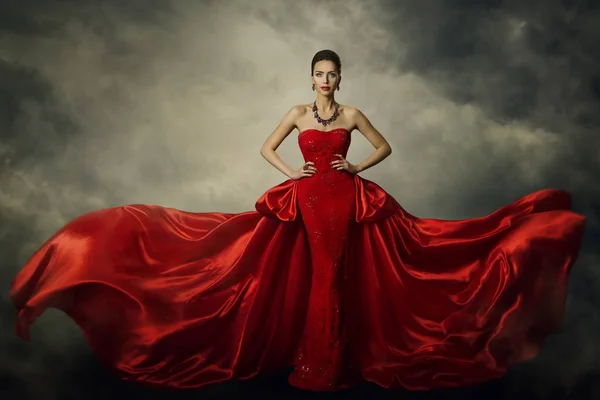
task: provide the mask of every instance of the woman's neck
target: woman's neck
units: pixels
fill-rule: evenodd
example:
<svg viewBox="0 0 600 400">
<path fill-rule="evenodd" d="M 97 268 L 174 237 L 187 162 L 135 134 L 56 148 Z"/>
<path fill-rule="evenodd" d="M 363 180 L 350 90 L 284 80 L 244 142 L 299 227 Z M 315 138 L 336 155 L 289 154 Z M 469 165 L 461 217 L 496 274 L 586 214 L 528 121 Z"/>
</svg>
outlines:
<svg viewBox="0 0 600 400">
<path fill-rule="evenodd" d="M 333 96 L 329 97 L 321 96 L 317 96 L 316 103 L 317 109 L 320 111 L 329 112 L 327 111 L 332 111 L 336 102 Z"/>
</svg>

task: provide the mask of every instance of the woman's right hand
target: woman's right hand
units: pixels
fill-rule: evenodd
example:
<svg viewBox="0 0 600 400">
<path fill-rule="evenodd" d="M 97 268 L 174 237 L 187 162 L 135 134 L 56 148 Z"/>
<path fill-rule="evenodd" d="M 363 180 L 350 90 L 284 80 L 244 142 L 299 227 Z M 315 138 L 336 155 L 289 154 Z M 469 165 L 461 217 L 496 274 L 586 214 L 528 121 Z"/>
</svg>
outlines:
<svg viewBox="0 0 600 400">
<path fill-rule="evenodd" d="M 317 171 L 315 167 L 313 162 L 309 161 L 304 164 L 301 168 L 295 171 L 294 172 L 290 177 L 290 179 L 297 181 L 298 180 L 305 177 L 312 177 Z"/>
</svg>

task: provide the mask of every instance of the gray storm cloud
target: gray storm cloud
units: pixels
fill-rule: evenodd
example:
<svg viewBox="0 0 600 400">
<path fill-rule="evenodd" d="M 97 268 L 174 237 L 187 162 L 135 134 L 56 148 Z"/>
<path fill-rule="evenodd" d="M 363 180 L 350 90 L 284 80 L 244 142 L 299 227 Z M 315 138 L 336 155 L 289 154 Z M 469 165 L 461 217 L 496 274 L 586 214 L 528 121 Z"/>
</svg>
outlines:
<svg viewBox="0 0 600 400">
<path fill-rule="evenodd" d="M 271 0 L 258 2 L 165 2 L 155 7 L 109 2 L 99 7 L 85 1 L 81 7 L 41 4 L 38 10 L 5 9 L 0 40 L 0 76 L 5 107 L 0 112 L 0 243 L 3 306 L 1 340 L 21 350 L 3 356 L 0 368 L 24 383 L 63 373 L 48 361 L 59 359 L 72 367 L 87 350 L 79 332 L 65 316 L 50 311 L 33 329 L 33 342 L 25 345 L 17 341 L 10 326 L 13 316 L 7 293 L 14 274 L 40 244 L 60 226 L 85 211 L 129 203 L 152 203 L 194 211 L 241 212 L 252 208 L 259 195 L 285 178 L 260 157 L 259 148 L 291 105 L 312 102 L 309 69 L 313 53 L 327 47 L 342 55 L 342 83 L 337 100 L 360 108 L 391 143 L 395 153 L 363 176 L 380 184 L 414 215 L 451 219 L 483 215 L 525 193 L 546 187 L 560 187 L 574 192 L 577 208 L 588 216 L 591 229 L 598 228 L 599 173 L 598 138 L 591 135 L 600 122 L 589 114 L 599 108 L 593 92 L 584 90 L 593 70 L 584 45 L 599 34 L 589 20 L 579 23 L 583 44 L 577 44 L 565 26 L 579 10 L 550 9 L 557 22 L 527 9 L 473 9 L 442 1 L 428 10 L 412 2 L 289 2 Z M 594 360 L 600 353 L 591 332 L 598 332 L 598 250 L 588 245 L 574 271 L 566 324 L 537 360 L 520 368 L 562 386 L 574 386 L 581 374 L 599 371 Z M 299 166 L 302 161 L 293 132 L 281 147 L 280 154 L 290 165 Z M 372 151 L 367 141 L 354 131 L 349 160 L 358 162 Z M 546 42 L 563 50 L 540 50 Z"/>
</svg>

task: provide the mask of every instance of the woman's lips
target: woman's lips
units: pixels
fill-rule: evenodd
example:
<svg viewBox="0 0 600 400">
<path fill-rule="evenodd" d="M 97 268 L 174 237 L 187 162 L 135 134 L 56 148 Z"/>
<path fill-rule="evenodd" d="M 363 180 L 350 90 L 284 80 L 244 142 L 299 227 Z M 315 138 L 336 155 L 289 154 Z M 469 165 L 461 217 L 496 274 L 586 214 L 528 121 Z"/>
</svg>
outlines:
<svg viewBox="0 0 600 400">
<path fill-rule="evenodd" d="M 330 88 L 331 87 L 323 86 L 320 88 L 323 90 L 329 90 Z"/>
</svg>

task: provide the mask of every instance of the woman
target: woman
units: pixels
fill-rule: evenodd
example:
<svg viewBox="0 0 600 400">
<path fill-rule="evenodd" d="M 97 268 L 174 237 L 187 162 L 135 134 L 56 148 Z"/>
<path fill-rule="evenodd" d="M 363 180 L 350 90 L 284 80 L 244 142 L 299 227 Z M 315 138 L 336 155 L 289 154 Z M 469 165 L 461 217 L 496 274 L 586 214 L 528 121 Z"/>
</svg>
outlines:
<svg viewBox="0 0 600 400">
<path fill-rule="evenodd" d="M 570 211 L 570 195 L 560 190 L 543 190 L 524 197 L 484 217 L 455 221 L 425 219 L 410 215 L 380 187 L 356 174 L 378 163 L 392 153 L 389 144 L 358 109 L 337 104 L 333 97 L 341 82 L 341 63 L 334 51 L 318 51 L 311 64 L 312 85 L 318 96 L 312 105 L 293 107 L 261 148 L 261 154 L 290 179 L 266 192 L 256 203 L 256 210 L 238 214 L 192 213 L 151 205 L 131 205 L 87 213 L 63 227 L 34 254 L 13 282 L 11 295 L 18 310 L 17 334 L 27 341 L 29 325 L 48 307 L 60 308 L 78 323 L 96 354 L 122 378 L 157 387 L 189 388 L 232 379 L 246 379 L 263 372 L 295 367 L 288 380 L 296 387 L 322 391 L 346 388 L 366 379 L 388 388 L 428 389 L 472 384 L 502 376 L 510 365 L 535 356 L 543 339 L 560 325 L 564 308 L 568 272 L 578 256 L 585 218 Z M 294 172 L 274 151 L 295 128 L 299 130 L 298 141 L 306 163 Z M 357 166 L 345 160 L 350 141 L 350 133 L 357 128 L 377 150 Z"/>
</svg>

